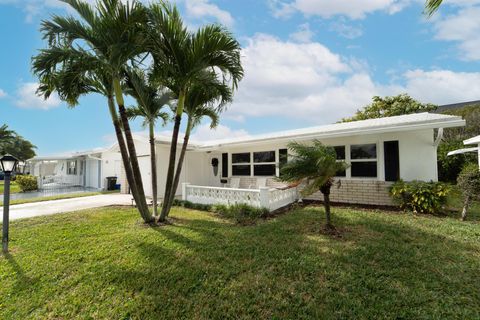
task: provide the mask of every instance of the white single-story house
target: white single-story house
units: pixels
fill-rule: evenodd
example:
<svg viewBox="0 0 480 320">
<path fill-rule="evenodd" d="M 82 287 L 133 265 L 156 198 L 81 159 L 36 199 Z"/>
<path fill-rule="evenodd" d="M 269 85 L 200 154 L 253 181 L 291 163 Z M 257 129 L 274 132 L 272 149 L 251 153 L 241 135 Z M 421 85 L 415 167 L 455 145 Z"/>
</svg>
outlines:
<svg viewBox="0 0 480 320">
<path fill-rule="evenodd" d="M 120 177 L 121 169 L 121 155 L 112 148 L 106 148 L 74 153 L 60 156 L 35 157 L 27 161 L 27 165 L 26 172 L 38 177 L 39 185 L 39 189 L 54 188 L 83 187 L 99 190 L 105 190 L 107 186 L 106 181 L 106 177 Z"/>
<path fill-rule="evenodd" d="M 465 122 L 462 117 L 429 113 L 421 113 L 344 123 L 339 123 L 247 137 L 203 142 L 193 141 L 189 146 L 183 168 L 181 182 L 176 194 L 186 200 L 204 203 L 225 203 L 244 202 L 256 205 L 268 205 L 272 210 L 298 196 L 288 186 L 275 180 L 279 175 L 282 164 L 288 161 L 287 144 L 292 141 L 307 143 L 315 139 L 335 148 L 338 159 L 345 161 L 351 165 L 345 172 L 339 173 L 330 198 L 335 202 L 375 205 L 392 205 L 387 189 L 393 182 L 402 179 L 408 181 L 414 180 L 437 181 L 437 147 L 441 140 L 444 128 L 465 126 Z M 159 138 L 156 143 L 158 182 L 158 197 L 163 198 L 170 145 L 169 138 Z M 148 138 L 134 137 L 142 173 L 143 182 L 147 196 L 151 196 L 150 166 Z M 128 192 L 128 186 L 123 172 L 120 178 L 123 192 Z M 310 199 L 322 199 L 321 193 L 316 193 Z"/>
</svg>

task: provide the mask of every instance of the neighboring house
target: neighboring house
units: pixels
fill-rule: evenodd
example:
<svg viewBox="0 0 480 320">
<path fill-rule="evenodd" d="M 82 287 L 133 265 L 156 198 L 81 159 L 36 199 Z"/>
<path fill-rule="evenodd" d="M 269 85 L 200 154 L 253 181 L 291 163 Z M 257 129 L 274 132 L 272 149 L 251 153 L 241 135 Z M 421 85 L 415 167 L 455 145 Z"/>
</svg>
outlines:
<svg viewBox="0 0 480 320">
<path fill-rule="evenodd" d="M 189 146 L 182 172 L 181 183 L 175 194 L 189 200 L 205 203 L 224 202 L 253 202 L 262 204 L 293 196 L 287 192 L 280 192 L 287 187 L 276 180 L 283 162 L 288 161 L 287 144 L 292 141 L 307 142 L 316 139 L 336 149 L 338 160 L 343 160 L 352 165 L 344 172 L 340 173 L 332 190 L 331 200 L 335 202 L 378 205 L 391 205 L 391 200 L 388 194 L 388 187 L 397 179 L 412 180 L 437 181 L 437 150 L 444 128 L 465 126 L 465 122 L 461 117 L 430 113 L 420 113 L 407 115 L 320 126 L 247 137 L 215 141 L 193 142 Z M 159 197 L 163 197 L 169 153 L 169 138 L 159 138 L 156 144 Z M 148 139 L 137 136 L 135 140 L 141 168 L 144 187 L 147 195 L 151 197 L 150 166 Z M 122 192 L 128 192 L 128 186 L 123 173 L 121 177 Z M 324 199 L 319 192 L 309 198 L 316 199 Z"/>
<path fill-rule="evenodd" d="M 99 149 L 75 153 L 63 156 L 35 157 L 27 161 L 27 166 L 26 171 L 39 178 L 39 188 L 57 188 L 80 187 L 102 190 L 106 189 L 106 177 L 114 176 L 119 177 L 121 169 L 121 157 L 119 153 L 109 148 L 107 149 Z"/>
<path fill-rule="evenodd" d="M 448 153 L 448 157 L 449 156 L 466 153 L 473 152 L 477 153 L 478 157 L 478 161 L 479 167 L 480 169 L 480 135 L 479 135 L 463 141 L 464 145 L 476 145 L 476 147 L 472 147 L 455 150 Z"/>
</svg>

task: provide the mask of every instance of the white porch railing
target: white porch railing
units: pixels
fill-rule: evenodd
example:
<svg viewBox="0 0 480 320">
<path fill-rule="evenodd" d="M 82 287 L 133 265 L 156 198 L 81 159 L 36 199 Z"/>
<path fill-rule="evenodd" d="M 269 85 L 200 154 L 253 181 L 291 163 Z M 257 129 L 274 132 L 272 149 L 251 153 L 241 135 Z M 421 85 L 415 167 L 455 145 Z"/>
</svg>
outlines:
<svg viewBox="0 0 480 320">
<path fill-rule="evenodd" d="M 243 204 L 247 204 L 254 207 L 263 207 L 273 211 L 292 203 L 298 199 L 297 188 L 281 189 L 277 189 L 265 187 L 258 189 L 249 189 L 227 188 L 191 185 L 188 183 L 182 183 L 182 199 L 193 203 L 206 204 L 221 204 L 226 205 Z"/>
</svg>

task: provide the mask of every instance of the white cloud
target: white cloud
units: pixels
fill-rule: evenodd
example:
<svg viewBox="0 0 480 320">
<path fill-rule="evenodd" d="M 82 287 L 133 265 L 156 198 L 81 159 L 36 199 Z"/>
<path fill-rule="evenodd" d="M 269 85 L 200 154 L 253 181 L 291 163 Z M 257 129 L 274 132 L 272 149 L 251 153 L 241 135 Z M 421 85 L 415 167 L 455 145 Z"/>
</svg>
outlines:
<svg viewBox="0 0 480 320">
<path fill-rule="evenodd" d="M 348 39 L 352 39 L 360 37 L 363 33 L 362 29 L 359 27 L 354 26 L 349 24 L 345 22 L 345 19 L 341 18 L 336 21 L 332 22 L 330 25 L 330 30 L 331 30 L 337 33 L 341 36 Z"/>
<path fill-rule="evenodd" d="M 340 119 L 351 115 L 358 109 L 369 103 L 374 95 L 394 95 L 407 92 L 421 101 L 442 104 L 471 100 L 477 100 L 480 96 L 480 73 L 464 73 L 445 70 L 412 70 L 395 75 L 394 82 L 387 84 L 376 83 L 372 78 L 367 65 L 354 59 L 348 59 L 333 52 L 318 42 L 298 43 L 285 41 L 266 35 L 258 35 L 248 40 L 243 52 L 243 65 L 245 69 L 245 78 L 240 84 L 233 103 L 225 113 L 224 118 L 244 120 L 250 117 L 281 117 L 289 119 L 299 119 L 310 125 L 336 122 Z"/>
<path fill-rule="evenodd" d="M 209 124 L 204 124 L 197 127 L 192 135 L 192 141 L 198 142 L 202 142 L 215 140 L 219 140 L 227 138 L 233 138 L 244 137 L 249 136 L 248 132 L 244 129 L 234 130 L 227 126 L 223 125 L 218 125 L 215 129 L 211 129 Z"/>
<path fill-rule="evenodd" d="M 216 5 L 211 3 L 207 0 L 185 0 L 185 6 L 187 15 L 191 17 L 196 18 L 212 17 L 216 19 L 221 23 L 229 27 L 232 27 L 234 23 L 234 19 L 231 14 L 227 11 L 221 9 Z"/>
<path fill-rule="evenodd" d="M 460 58 L 467 60 L 480 60 L 480 11 L 480 7 L 468 7 L 460 10 L 453 15 L 449 15 L 444 18 L 437 19 L 435 23 L 435 32 L 436 30 L 435 38 L 439 40 L 452 41 L 457 42 L 460 50 Z"/>
<path fill-rule="evenodd" d="M 307 23 L 300 25 L 297 31 L 291 34 L 290 35 L 290 39 L 297 42 L 304 43 L 311 42 L 312 39 L 314 35 L 314 32 L 310 29 L 310 25 Z"/>
<path fill-rule="evenodd" d="M 43 97 L 37 95 L 36 91 L 38 88 L 38 83 L 32 82 L 28 82 L 20 85 L 20 86 L 16 92 L 16 99 L 15 103 L 18 107 L 28 109 L 35 109 L 48 110 L 59 106 L 61 103 L 61 101 L 56 94 L 52 94 L 49 99 L 43 99 Z"/>
<path fill-rule="evenodd" d="M 342 16 L 346 16 L 352 19 L 362 19 L 368 14 L 377 11 L 383 11 L 392 14 L 400 11 L 413 0 L 357 0 L 353 1 L 349 0 L 338 0 L 334 1 L 328 0 L 296 0 L 292 1 L 272 0 L 270 2 L 275 17 L 287 17 L 297 11 L 302 13 L 307 16 L 320 16 L 324 18 L 328 18 L 339 15 Z"/>
<path fill-rule="evenodd" d="M 3 98 L 7 96 L 7 93 L 2 89 L 0 89 L 0 98 Z"/>
</svg>

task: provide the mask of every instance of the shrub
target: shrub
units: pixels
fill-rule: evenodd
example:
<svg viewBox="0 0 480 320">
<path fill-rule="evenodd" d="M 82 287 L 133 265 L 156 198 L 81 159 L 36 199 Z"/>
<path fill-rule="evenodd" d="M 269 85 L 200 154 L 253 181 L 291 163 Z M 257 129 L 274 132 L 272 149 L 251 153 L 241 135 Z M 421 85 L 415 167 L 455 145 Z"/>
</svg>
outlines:
<svg viewBox="0 0 480 320">
<path fill-rule="evenodd" d="M 35 176 L 29 175 L 17 175 L 15 180 L 16 182 L 19 186 L 22 192 L 30 191 L 34 191 L 38 189 L 37 179 Z"/>
<path fill-rule="evenodd" d="M 469 164 L 463 168 L 457 180 L 457 185 L 460 189 L 463 195 L 464 199 L 464 204 L 462 212 L 462 220 L 466 219 L 467 212 L 472 200 L 480 198 L 480 172 L 478 166 L 475 164 Z"/>
<path fill-rule="evenodd" d="M 179 206 L 191 209 L 216 213 L 220 215 L 225 218 L 234 220 L 238 223 L 243 225 L 255 223 L 259 218 L 264 218 L 268 216 L 269 210 L 265 208 L 258 208 L 250 206 L 246 204 L 237 204 L 228 206 L 219 204 L 215 205 L 207 205 L 203 204 L 193 203 L 189 201 L 179 200 L 175 199 L 173 203 L 174 206 Z"/>
<path fill-rule="evenodd" d="M 450 190 L 449 186 L 440 182 L 427 182 L 419 181 L 405 182 L 400 180 L 390 187 L 390 193 L 394 201 L 404 210 L 411 210 L 415 213 L 427 213 L 432 214 L 440 212 L 442 207 L 446 203 L 448 194 Z"/>
</svg>

